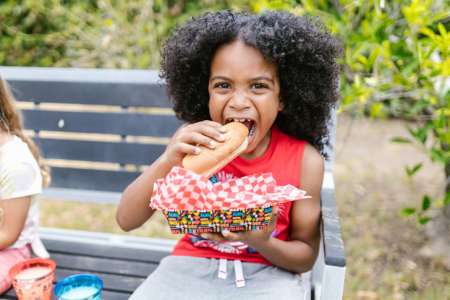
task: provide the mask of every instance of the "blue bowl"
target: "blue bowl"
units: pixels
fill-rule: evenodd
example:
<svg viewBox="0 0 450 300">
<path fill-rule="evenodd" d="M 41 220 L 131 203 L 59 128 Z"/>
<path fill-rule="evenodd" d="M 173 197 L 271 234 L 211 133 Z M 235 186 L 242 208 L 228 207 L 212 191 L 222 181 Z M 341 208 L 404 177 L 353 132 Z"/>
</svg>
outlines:
<svg viewBox="0 0 450 300">
<path fill-rule="evenodd" d="M 79 274 L 75 275 L 69 276 L 58 282 L 55 288 L 55 294 L 58 300 L 101 300 L 101 291 L 103 288 L 103 283 L 101 279 L 97 276 L 89 274 Z"/>
</svg>

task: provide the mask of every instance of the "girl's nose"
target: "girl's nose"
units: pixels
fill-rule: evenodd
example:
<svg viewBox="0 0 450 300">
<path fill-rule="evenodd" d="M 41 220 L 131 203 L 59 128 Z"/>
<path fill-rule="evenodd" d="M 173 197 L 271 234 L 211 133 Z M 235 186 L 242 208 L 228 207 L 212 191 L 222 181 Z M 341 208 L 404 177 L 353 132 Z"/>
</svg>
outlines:
<svg viewBox="0 0 450 300">
<path fill-rule="evenodd" d="M 250 108 L 250 100 L 248 96 L 247 96 L 245 92 L 241 92 L 237 91 L 239 92 L 234 93 L 231 98 L 229 102 L 230 109 L 231 108 L 235 110 L 245 110 L 249 108 Z"/>
</svg>

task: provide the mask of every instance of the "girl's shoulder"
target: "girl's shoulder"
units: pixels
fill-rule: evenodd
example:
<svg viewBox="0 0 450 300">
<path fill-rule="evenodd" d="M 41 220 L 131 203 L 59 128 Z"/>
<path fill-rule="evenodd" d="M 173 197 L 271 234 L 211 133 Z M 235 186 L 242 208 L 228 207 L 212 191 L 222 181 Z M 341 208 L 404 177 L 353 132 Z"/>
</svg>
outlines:
<svg viewBox="0 0 450 300">
<path fill-rule="evenodd" d="M 304 141 L 304 160 L 307 160 L 311 162 L 311 163 L 316 166 L 325 164 L 324 163 L 324 158 L 317 149 L 308 142 L 306 141 Z"/>
<path fill-rule="evenodd" d="M 304 150 L 303 158 L 301 166 L 301 177 L 302 177 L 301 181 L 304 183 L 307 177 L 312 181 L 321 182 L 323 178 L 325 169 L 325 162 L 323 157 L 320 153 L 315 147 L 310 144 L 306 142 Z"/>
<path fill-rule="evenodd" d="M 33 161 L 35 160 L 33 156 L 26 143 L 22 141 L 19 137 L 14 135 L 9 138 L 2 144 L 0 144 L 0 160 L 5 160 L 6 158 L 10 158 L 14 157 L 16 161 Z"/>
<path fill-rule="evenodd" d="M 36 161 L 29 150 L 27 145 L 17 137 L 13 137 L 12 139 L 0 146 L 0 199 L 4 199 L 17 198 L 40 193 L 42 189 L 42 179 L 39 167 Z"/>
<path fill-rule="evenodd" d="M 2 145 L 7 143 L 12 140 L 14 136 L 4 132 L 0 131 L 0 149 Z"/>
<path fill-rule="evenodd" d="M 25 173 L 30 174 L 40 174 L 40 169 L 36 161 L 26 143 L 23 142 L 20 138 L 16 136 L 12 136 L 12 138 L 7 141 L 0 146 L 0 175 L 5 176 L 8 174 L 17 174 L 17 176 Z"/>
</svg>

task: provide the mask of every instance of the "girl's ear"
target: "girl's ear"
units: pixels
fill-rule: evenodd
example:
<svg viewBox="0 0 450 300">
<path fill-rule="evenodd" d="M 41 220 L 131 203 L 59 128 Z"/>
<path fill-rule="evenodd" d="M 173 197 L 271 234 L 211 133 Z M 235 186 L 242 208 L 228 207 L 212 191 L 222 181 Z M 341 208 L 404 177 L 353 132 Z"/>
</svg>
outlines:
<svg viewBox="0 0 450 300">
<path fill-rule="evenodd" d="M 278 111 L 281 112 L 284 108 L 284 103 L 280 100 L 278 108 Z"/>
</svg>

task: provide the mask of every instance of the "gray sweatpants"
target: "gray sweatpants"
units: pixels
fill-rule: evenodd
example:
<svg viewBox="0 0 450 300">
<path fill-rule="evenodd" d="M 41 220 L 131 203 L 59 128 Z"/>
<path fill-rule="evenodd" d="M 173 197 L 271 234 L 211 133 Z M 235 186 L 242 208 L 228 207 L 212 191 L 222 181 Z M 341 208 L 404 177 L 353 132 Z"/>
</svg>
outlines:
<svg viewBox="0 0 450 300">
<path fill-rule="evenodd" d="M 242 276 L 240 276 L 235 263 L 231 261 L 222 262 L 222 271 L 226 263 L 226 279 L 218 278 L 219 260 L 215 259 L 180 256 L 168 256 L 162 260 L 158 267 L 137 289 L 129 299 L 134 300 L 150 300 L 191 299 L 202 300 L 259 299 L 266 300 L 279 299 L 288 300 L 293 299 L 297 300 L 304 299 L 304 295 L 310 293 L 305 289 L 309 285 L 302 281 L 301 276 L 276 267 L 253 263 L 242 263 Z M 236 277 L 244 277 L 245 287 L 236 287 Z"/>
</svg>

